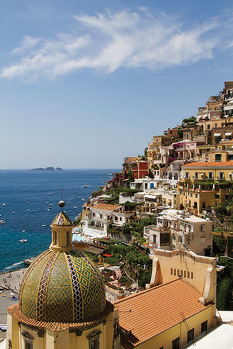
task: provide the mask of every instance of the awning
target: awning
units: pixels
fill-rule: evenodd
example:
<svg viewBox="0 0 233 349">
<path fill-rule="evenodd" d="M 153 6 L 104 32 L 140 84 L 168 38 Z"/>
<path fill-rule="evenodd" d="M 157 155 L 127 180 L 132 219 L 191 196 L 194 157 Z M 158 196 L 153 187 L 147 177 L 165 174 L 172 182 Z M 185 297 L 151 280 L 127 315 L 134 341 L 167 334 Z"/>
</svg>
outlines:
<svg viewBox="0 0 233 349">
<path fill-rule="evenodd" d="M 221 133 L 216 133 L 215 132 L 214 137 L 220 137 L 221 135 Z"/>
<path fill-rule="evenodd" d="M 233 134 L 231 133 L 225 133 L 225 136 L 231 136 Z"/>
</svg>

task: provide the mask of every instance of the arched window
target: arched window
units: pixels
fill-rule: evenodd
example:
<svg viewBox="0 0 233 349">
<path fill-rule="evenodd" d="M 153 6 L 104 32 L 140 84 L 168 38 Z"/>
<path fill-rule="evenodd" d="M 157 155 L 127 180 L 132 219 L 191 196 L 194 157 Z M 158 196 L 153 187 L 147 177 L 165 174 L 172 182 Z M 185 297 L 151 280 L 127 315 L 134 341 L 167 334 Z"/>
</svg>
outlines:
<svg viewBox="0 0 233 349">
<path fill-rule="evenodd" d="M 178 239 L 179 243 L 182 243 L 183 241 L 182 235 L 181 237 L 180 235 Z"/>
<path fill-rule="evenodd" d="M 54 244 L 57 245 L 57 232 L 55 230 L 54 235 Z"/>
<path fill-rule="evenodd" d="M 174 232 L 172 235 L 172 239 L 175 240 L 176 240 L 176 236 Z"/>
</svg>

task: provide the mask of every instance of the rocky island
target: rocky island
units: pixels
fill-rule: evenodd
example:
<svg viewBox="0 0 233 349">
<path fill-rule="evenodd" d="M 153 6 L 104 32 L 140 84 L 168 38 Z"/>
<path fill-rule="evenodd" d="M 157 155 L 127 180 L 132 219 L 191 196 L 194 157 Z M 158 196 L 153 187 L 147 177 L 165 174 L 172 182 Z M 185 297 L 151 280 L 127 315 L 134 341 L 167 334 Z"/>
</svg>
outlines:
<svg viewBox="0 0 233 349">
<path fill-rule="evenodd" d="M 30 170 L 33 171 L 59 171 L 63 170 L 63 169 L 59 167 L 56 168 L 52 167 L 48 167 L 44 168 L 34 168 Z"/>
</svg>

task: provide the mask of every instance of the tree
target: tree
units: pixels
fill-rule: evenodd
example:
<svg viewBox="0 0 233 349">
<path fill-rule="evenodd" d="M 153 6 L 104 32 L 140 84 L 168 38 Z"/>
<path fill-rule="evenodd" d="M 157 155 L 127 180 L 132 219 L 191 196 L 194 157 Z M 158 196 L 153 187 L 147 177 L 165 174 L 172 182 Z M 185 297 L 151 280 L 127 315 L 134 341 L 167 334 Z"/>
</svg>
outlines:
<svg viewBox="0 0 233 349">
<path fill-rule="evenodd" d="M 194 116 L 192 116 L 188 118 L 185 118 L 182 120 L 182 124 L 187 123 L 192 123 L 197 122 L 197 118 Z"/>
</svg>

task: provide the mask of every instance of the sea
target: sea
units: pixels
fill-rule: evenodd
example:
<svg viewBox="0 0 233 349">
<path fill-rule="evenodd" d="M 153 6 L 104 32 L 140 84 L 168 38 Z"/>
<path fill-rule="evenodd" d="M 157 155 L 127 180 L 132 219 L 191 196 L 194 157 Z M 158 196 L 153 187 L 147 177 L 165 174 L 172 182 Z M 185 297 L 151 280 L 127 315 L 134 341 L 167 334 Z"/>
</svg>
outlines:
<svg viewBox="0 0 233 349">
<path fill-rule="evenodd" d="M 99 186 L 103 186 L 105 182 L 112 178 L 112 173 L 119 172 L 119 169 L 109 169 L 83 170 L 78 170 L 43 171 L 21 170 L 0 170 L 0 220 L 4 220 L 6 224 L 0 224 L 0 272 L 12 270 L 19 268 L 24 267 L 23 261 L 28 258 L 35 257 L 48 248 L 51 242 L 51 230 L 50 225 L 53 219 L 61 210 L 58 204 L 62 197 L 66 204 L 63 209 L 69 217 L 73 220 L 81 213 L 83 204 Z M 20 239 L 26 239 L 28 242 L 20 243 Z"/>
</svg>

